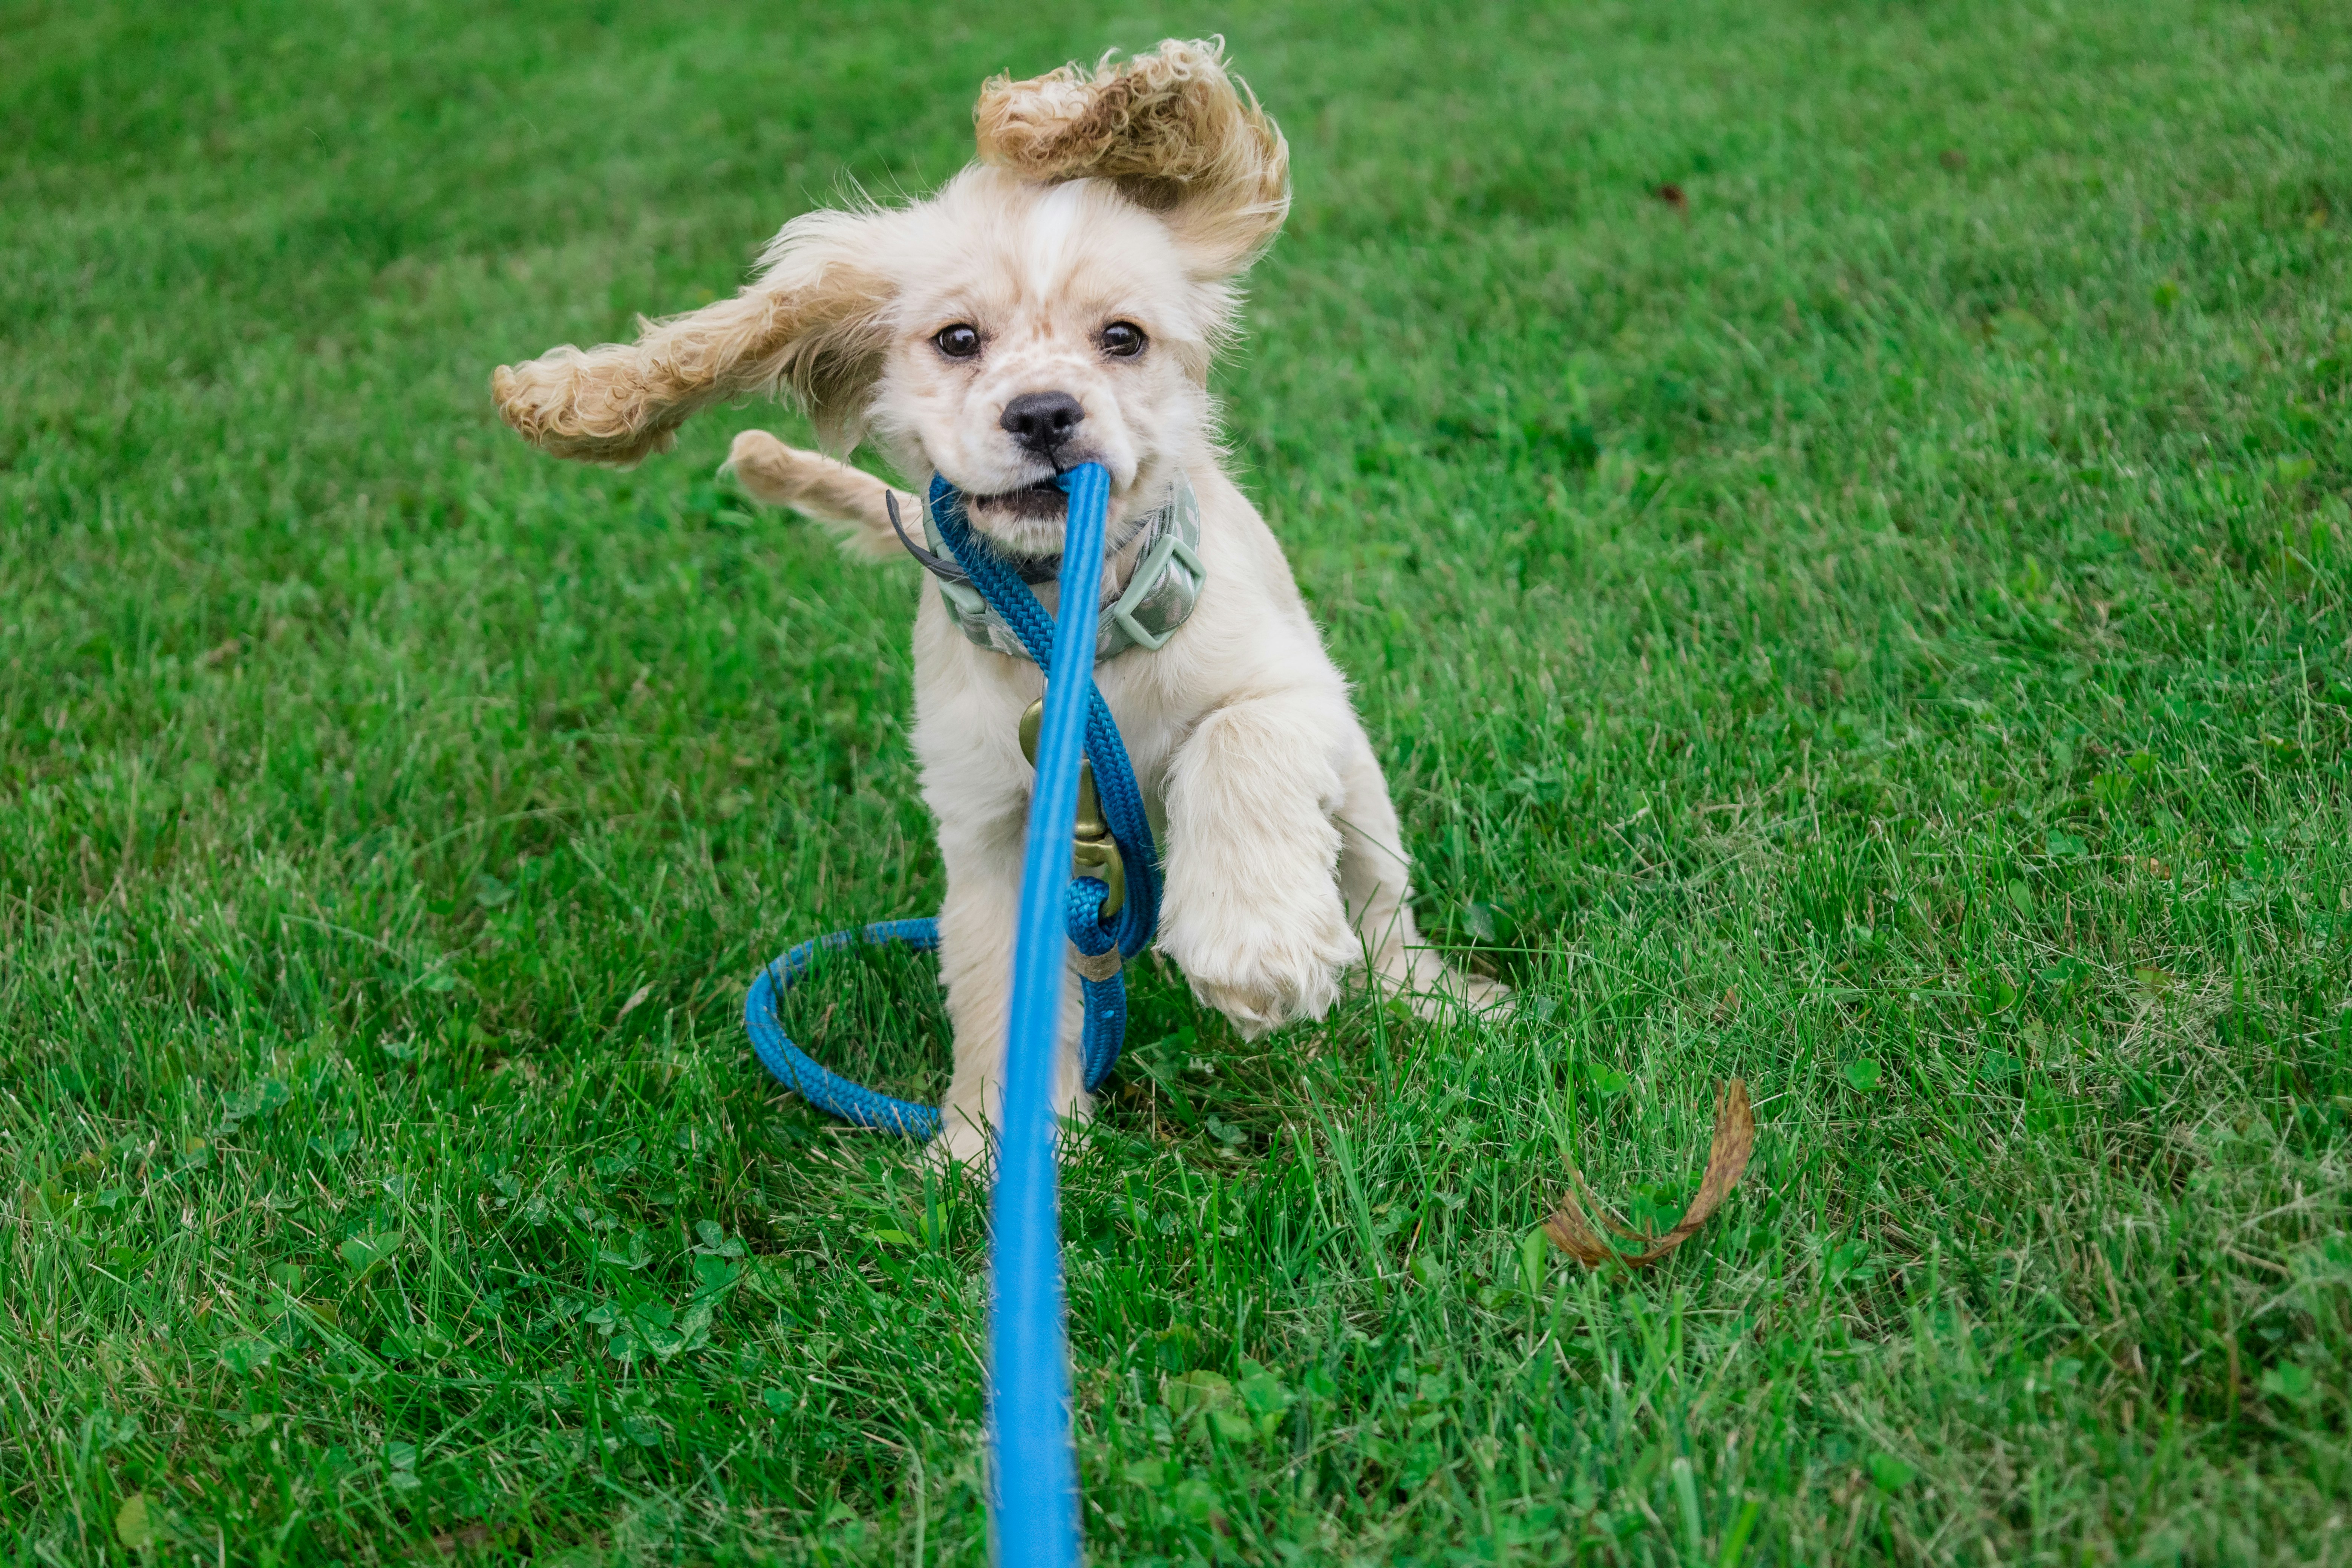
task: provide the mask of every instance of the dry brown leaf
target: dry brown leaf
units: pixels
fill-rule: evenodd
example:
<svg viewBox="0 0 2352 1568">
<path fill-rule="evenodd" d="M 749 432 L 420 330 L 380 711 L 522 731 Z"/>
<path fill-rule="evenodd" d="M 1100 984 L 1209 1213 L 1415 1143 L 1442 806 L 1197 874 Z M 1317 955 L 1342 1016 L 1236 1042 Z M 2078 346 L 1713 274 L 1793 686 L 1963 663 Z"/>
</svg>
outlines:
<svg viewBox="0 0 2352 1568">
<path fill-rule="evenodd" d="M 1568 1163 L 1571 1185 L 1545 1224 L 1545 1232 L 1557 1247 L 1590 1268 L 1612 1262 L 1637 1269 L 1655 1262 L 1693 1235 L 1718 1208 L 1744 1173 L 1753 1150 L 1755 1121 L 1744 1081 L 1734 1078 L 1726 1084 L 1717 1097 L 1714 1132 L 1702 1184 L 1676 1225 L 1663 1236 L 1652 1237 L 1631 1228 L 1592 1194 L 1572 1160 Z M 1619 1237 L 1645 1246 L 1639 1252 L 1623 1252 L 1604 1238 L 1591 1218 L 1592 1214 Z"/>
</svg>

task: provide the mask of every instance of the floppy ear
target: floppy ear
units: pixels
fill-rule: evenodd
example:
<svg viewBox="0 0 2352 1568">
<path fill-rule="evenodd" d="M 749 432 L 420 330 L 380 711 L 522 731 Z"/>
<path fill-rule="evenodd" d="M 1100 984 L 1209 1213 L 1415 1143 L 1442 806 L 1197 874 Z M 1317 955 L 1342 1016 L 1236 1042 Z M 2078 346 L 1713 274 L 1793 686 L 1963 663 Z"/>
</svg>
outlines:
<svg viewBox="0 0 2352 1568">
<path fill-rule="evenodd" d="M 1167 40 L 1157 50 L 1117 65 L 1107 56 L 1091 73 L 1075 64 L 1018 84 L 1003 76 L 987 82 L 974 111 L 980 157 L 1025 179 L 1043 182 L 1090 177 L 1108 179 L 1142 205 L 1160 213 L 1211 274 L 1226 277 L 1245 268 L 1272 242 L 1286 217 L 1290 199 L 1286 143 L 1276 124 L 1223 65 L 1222 38 L 1201 41 Z"/>
<path fill-rule="evenodd" d="M 880 320 L 889 288 L 875 263 L 887 214 L 817 212 L 792 220 L 762 254 L 759 276 L 735 297 L 683 315 L 641 322 L 637 342 L 583 350 L 566 344 L 522 364 L 498 367 L 491 384 L 499 413 L 525 438 L 555 456 L 627 466 L 672 446 L 675 430 L 699 409 L 751 393 L 793 394 L 805 405 L 828 445 L 856 441 L 864 392 L 875 377 L 886 343 Z"/>
</svg>

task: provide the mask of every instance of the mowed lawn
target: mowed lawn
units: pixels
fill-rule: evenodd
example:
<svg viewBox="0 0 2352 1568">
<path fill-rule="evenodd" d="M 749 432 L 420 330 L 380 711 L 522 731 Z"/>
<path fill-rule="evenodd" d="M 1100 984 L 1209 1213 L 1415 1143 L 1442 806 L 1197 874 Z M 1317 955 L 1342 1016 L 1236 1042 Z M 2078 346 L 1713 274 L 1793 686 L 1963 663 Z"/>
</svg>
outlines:
<svg viewBox="0 0 2352 1568">
<path fill-rule="evenodd" d="M 1066 1179 L 1063 1216 L 1087 1537 L 1098 1563 L 1770 1564 L 2352 1562 L 2352 13 L 2317 0 L 1155 7 L 232 5 L 91 4 L 0 6 L 0 1549 L 19 1563 L 982 1563 L 984 1198 L 781 1095 L 748 1055 L 740 993 L 758 963 L 804 935 L 935 909 L 942 881 L 908 750 L 912 568 L 860 566 L 713 476 L 737 428 L 806 429 L 772 407 L 713 412 L 634 474 L 556 464 L 498 426 L 489 368 L 725 293 L 784 218 L 853 192 L 921 191 L 961 165 L 981 79 L 1216 31 L 1292 141 L 1298 201 L 1220 377 L 1233 451 L 1347 670 L 1401 802 L 1432 940 L 1518 988 L 1508 1016 L 1429 1026 L 1368 1002 L 1245 1046 L 1166 969 L 1141 974 L 1128 1060 Z M 1635 1219 L 1678 1212 L 1703 1163 L 1714 1087 L 1736 1075 L 1759 1107 L 1755 1165 L 1713 1224 L 1648 1274 L 1591 1273 L 1530 1239 L 1575 1162 Z M 929 960 L 837 962 L 793 1003 L 792 1026 L 823 1058 L 906 1094 L 937 1094 L 947 1058 Z"/>
</svg>

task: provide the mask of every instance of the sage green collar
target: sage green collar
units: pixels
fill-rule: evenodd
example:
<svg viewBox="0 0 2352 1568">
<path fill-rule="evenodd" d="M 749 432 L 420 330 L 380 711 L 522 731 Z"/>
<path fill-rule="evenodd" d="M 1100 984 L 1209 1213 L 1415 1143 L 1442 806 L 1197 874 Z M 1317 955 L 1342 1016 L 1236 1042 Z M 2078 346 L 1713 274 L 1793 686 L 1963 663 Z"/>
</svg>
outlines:
<svg viewBox="0 0 2352 1568">
<path fill-rule="evenodd" d="M 1123 592 L 1105 608 L 1097 636 L 1097 660 L 1108 659 L 1134 647 L 1158 650 L 1191 614 L 1205 584 L 1206 572 L 1199 553 L 1200 528 L 1198 499 L 1187 478 L 1179 473 L 1167 502 L 1129 531 L 1128 541 L 1140 540 L 1139 562 Z M 957 567 L 945 547 L 926 502 L 923 525 L 929 551 L 909 550 L 936 579 L 950 620 L 973 644 L 1024 660 L 1031 657 L 1016 634 Z M 1055 574 L 1047 563 L 1023 562 L 1022 575 L 1034 581 L 1050 581 Z"/>
</svg>

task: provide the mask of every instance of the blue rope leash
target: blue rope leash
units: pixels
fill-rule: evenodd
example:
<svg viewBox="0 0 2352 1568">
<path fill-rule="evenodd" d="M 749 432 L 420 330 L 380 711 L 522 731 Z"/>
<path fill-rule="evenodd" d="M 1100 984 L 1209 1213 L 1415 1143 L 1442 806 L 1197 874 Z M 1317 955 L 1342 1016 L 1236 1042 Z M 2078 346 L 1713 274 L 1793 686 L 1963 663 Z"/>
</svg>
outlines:
<svg viewBox="0 0 2352 1568">
<path fill-rule="evenodd" d="M 990 1425 L 997 1562 L 1045 1568 L 1076 1568 L 1079 1533 L 1057 1226 L 1050 1081 L 1058 1044 L 1064 936 L 1088 958 L 1138 956 L 1153 939 L 1162 888 L 1156 843 L 1117 726 L 1093 679 L 1108 473 L 1089 463 L 1059 477 L 1068 500 L 1058 620 L 1047 617 L 1024 582 L 971 531 L 960 493 L 936 479 L 929 498 L 941 537 L 987 601 L 1017 634 L 1047 679 L 1027 833 L 1010 1005 L 999 1165 L 992 1218 Z M 746 996 L 746 1023 L 758 1059 L 778 1080 L 820 1108 L 857 1125 L 926 1140 L 940 1131 L 940 1111 L 870 1090 L 821 1067 L 788 1038 L 777 1016 L 782 994 L 803 977 L 820 954 L 860 943 L 936 950 L 936 920 L 886 921 L 800 943 L 761 970 Z M 1106 882 L 1071 875 L 1079 751 L 1090 761 L 1100 806 L 1125 869 L 1125 900 L 1118 914 L 1105 921 Z M 1090 1092 L 1109 1076 L 1123 1043 L 1127 1007 L 1122 976 L 1118 971 L 1102 980 L 1083 977 L 1082 1074 Z"/>
<path fill-rule="evenodd" d="M 818 953 L 861 944 L 879 946 L 897 943 L 917 952 L 935 952 L 939 942 L 936 919 L 923 918 L 874 923 L 858 931 L 840 931 L 797 944 L 761 971 L 747 995 L 745 1021 L 758 1060 L 782 1084 L 833 1115 L 859 1126 L 925 1141 L 937 1132 L 940 1116 L 935 1108 L 895 1099 L 829 1071 L 801 1050 L 784 1033 L 779 1018 L 782 994 L 803 978 Z"/>
<path fill-rule="evenodd" d="M 894 1098 L 835 1074 L 813 1059 L 787 1036 L 781 1022 L 782 996 L 805 977 L 820 954 L 857 945 L 900 945 L 916 952 L 937 951 L 936 920 L 911 918 L 833 932 L 793 947 L 761 970 L 746 998 L 745 1021 L 757 1058 L 772 1077 L 821 1110 L 852 1124 L 925 1141 L 937 1133 L 940 1123 L 937 1109 Z M 1082 954 L 1097 958 L 1115 948 L 1130 960 L 1148 947 L 1156 931 L 1161 880 L 1156 844 L 1119 731 L 1088 672 L 1085 742 L 1104 813 L 1127 869 L 1125 905 L 1108 923 L 1099 912 L 1108 889 L 1092 877 L 1069 879 L 1063 909 L 1064 931 Z M 1015 631 L 1049 681 L 1053 670 L 1055 628 L 1025 581 L 971 531 L 961 494 L 941 477 L 934 479 L 929 500 L 941 537 L 979 591 Z M 1103 980 L 1081 979 L 1085 1022 L 1081 1047 L 1082 1079 L 1090 1094 L 1110 1077 L 1123 1045 L 1127 1012 L 1123 973 Z"/>
<path fill-rule="evenodd" d="M 1058 1227 L 1052 1088 L 1066 964 L 1064 932 L 1054 929 L 1057 912 L 1067 928 L 1091 914 L 1090 934 L 1101 941 L 1100 892 L 1082 898 L 1079 884 L 1069 883 L 1079 787 L 1079 753 L 1096 718 L 1117 738 L 1092 679 L 1108 475 L 1101 466 L 1087 463 L 1060 478 L 1068 499 L 1059 608 L 1051 647 L 1062 675 L 1047 677 L 1027 827 L 1009 1005 L 1001 1139 L 992 1217 L 989 1424 L 996 1562 L 1025 1568 L 1077 1568 L 1080 1535 Z"/>
</svg>

